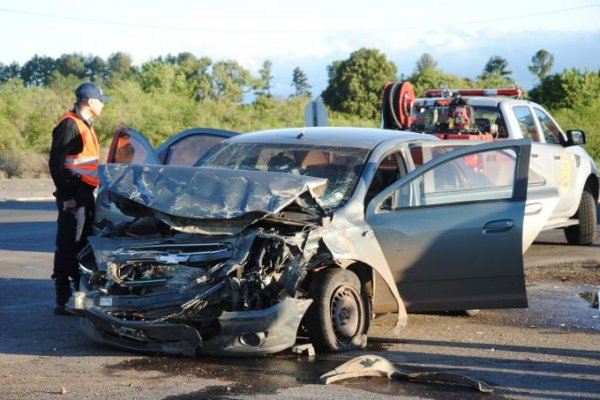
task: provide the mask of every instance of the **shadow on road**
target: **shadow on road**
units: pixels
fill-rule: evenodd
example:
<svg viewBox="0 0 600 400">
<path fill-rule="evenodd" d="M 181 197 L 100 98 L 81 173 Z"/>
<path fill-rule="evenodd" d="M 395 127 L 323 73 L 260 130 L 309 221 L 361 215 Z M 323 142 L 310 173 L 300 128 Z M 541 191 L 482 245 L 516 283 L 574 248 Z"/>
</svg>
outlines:
<svg viewBox="0 0 600 400">
<path fill-rule="evenodd" d="M 0 331 L 0 354 L 36 355 L 41 356 L 77 356 L 123 355 L 128 353 L 94 344 L 84 335 L 79 327 L 79 318 L 72 316 L 57 316 L 53 314 L 54 300 L 54 285 L 52 279 L 0 279 L 0 315 L 2 315 L 2 327 Z"/>
</svg>

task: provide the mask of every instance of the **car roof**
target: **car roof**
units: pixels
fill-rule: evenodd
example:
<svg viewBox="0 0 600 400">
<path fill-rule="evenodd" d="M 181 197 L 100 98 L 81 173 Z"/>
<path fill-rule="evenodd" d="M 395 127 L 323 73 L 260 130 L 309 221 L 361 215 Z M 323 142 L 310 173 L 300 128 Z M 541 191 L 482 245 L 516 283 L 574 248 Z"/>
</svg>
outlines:
<svg viewBox="0 0 600 400">
<path fill-rule="evenodd" d="M 269 143 L 296 144 L 300 143 L 308 145 L 331 146 L 337 146 L 372 149 L 382 142 L 389 140 L 403 142 L 426 139 L 423 134 L 411 132 L 384 129 L 372 128 L 338 127 L 299 127 L 292 128 L 268 130 L 245 133 L 231 138 L 227 142 L 234 143 Z"/>
</svg>

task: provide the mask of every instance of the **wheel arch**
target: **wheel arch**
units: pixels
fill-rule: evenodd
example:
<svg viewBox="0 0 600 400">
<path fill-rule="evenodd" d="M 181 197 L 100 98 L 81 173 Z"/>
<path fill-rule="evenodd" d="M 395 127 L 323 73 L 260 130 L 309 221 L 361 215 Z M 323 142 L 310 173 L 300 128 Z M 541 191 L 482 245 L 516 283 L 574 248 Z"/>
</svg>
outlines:
<svg viewBox="0 0 600 400">
<path fill-rule="evenodd" d="M 596 203 L 598 203 L 600 190 L 599 185 L 600 187 L 600 177 L 599 177 L 594 174 L 590 174 L 584 184 L 584 189 L 589 188 L 596 201 Z"/>
<path fill-rule="evenodd" d="M 309 272 L 308 277 L 303 283 L 304 288 L 308 288 L 317 273 L 324 270 L 336 268 L 347 269 L 356 274 L 364 288 L 369 298 L 372 313 L 378 314 L 389 313 L 399 313 L 399 319 L 405 320 L 406 312 L 405 304 L 400 296 L 399 300 L 394 294 L 394 290 L 389 285 L 387 281 L 379 274 L 375 268 L 363 262 L 353 260 L 343 263 L 328 263 L 314 269 Z"/>
</svg>

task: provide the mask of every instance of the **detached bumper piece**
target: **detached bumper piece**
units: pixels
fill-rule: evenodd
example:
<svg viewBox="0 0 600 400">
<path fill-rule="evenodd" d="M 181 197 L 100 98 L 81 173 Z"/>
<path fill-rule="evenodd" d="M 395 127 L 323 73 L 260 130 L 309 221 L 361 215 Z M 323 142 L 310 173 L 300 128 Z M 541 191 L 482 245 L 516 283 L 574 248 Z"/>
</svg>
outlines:
<svg viewBox="0 0 600 400">
<path fill-rule="evenodd" d="M 81 308 L 76 307 L 74 311 L 81 317 L 82 328 L 89 338 L 99 343 L 139 352 L 172 354 L 192 357 L 199 354 L 234 356 L 257 356 L 271 354 L 287 349 L 295 344 L 297 330 L 301 320 L 312 300 L 287 298 L 281 302 L 267 309 L 253 311 L 223 312 L 218 319 L 220 330 L 219 334 L 203 339 L 200 331 L 189 325 L 171 323 L 159 320 L 133 321 L 115 317 L 96 306 Z"/>
</svg>

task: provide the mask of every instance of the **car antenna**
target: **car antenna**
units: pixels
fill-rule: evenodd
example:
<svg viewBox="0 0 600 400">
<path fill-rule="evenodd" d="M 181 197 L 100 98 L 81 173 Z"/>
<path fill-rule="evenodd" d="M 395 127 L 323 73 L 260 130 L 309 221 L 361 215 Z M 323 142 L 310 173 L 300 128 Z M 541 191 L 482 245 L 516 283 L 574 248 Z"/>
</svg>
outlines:
<svg viewBox="0 0 600 400">
<path fill-rule="evenodd" d="M 297 135 L 297 139 L 302 139 L 304 136 L 304 132 L 305 128 L 302 128 L 301 132 Z"/>
</svg>

